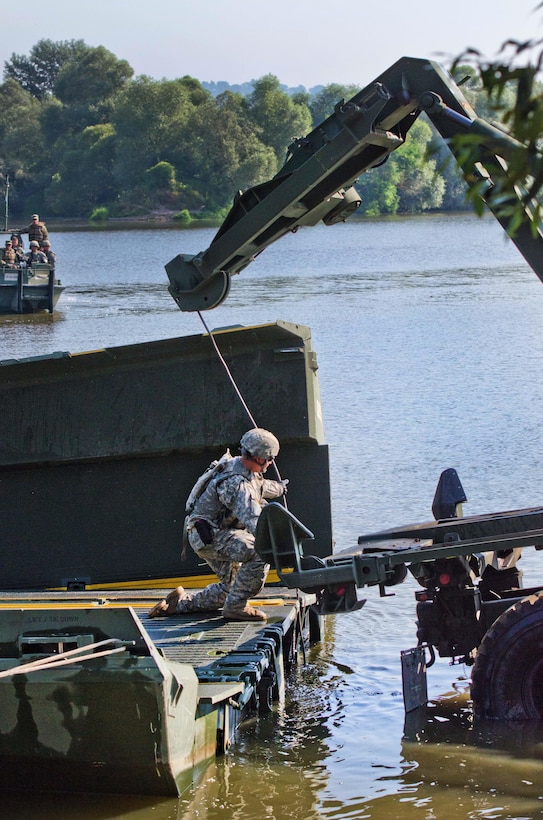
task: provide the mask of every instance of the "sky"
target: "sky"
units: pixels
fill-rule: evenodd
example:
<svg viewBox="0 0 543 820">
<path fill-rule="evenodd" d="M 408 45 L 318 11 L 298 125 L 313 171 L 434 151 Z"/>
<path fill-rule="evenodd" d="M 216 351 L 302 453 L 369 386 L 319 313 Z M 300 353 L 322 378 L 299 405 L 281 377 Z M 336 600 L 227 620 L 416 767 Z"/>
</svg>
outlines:
<svg viewBox="0 0 543 820">
<path fill-rule="evenodd" d="M 55 41 L 82 39 L 90 46 L 102 45 L 132 66 L 136 76 L 145 74 L 156 79 L 192 76 L 200 80 L 240 84 L 271 73 L 289 87 L 326 85 L 332 83 L 364 85 L 403 56 L 434 59 L 446 66 L 467 48 L 476 48 L 487 58 L 493 58 L 506 40 L 543 39 L 543 10 L 534 11 L 541 0 L 474 0 L 456 5 L 445 0 L 301 0 L 111 0 L 27 0 L 14 7 L 13 0 L 0 0 L 3 24 L 0 30 L 0 65 L 15 53 L 28 55 L 33 45 L 44 37 Z"/>
</svg>

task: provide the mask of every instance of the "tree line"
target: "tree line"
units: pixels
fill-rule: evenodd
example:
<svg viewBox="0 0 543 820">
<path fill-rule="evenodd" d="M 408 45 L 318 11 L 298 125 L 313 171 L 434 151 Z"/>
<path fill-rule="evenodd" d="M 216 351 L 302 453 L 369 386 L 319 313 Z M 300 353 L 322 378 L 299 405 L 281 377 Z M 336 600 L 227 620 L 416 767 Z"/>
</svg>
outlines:
<svg viewBox="0 0 543 820">
<path fill-rule="evenodd" d="M 350 99 L 360 88 L 332 83 L 314 94 L 303 91 L 287 94 L 276 76 L 269 74 L 254 81 L 248 95 L 226 90 L 215 96 L 193 77 L 157 80 L 145 75 L 135 77 L 132 67 L 102 46 L 90 47 L 82 40 L 54 42 L 43 38 L 25 55 L 14 54 L 5 62 L 0 94 L 0 186 L 9 184 L 9 213 L 21 217 L 33 211 L 60 217 L 98 218 L 145 215 L 158 211 L 169 211 L 182 221 L 199 214 L 222 215 L 230 206 L 233 194 L 268 180 L 283 166 L 288 145 L 330 115 L 339 99 Z M 438 141 L 429 124 L 419 118 L 410 131 L 410 138 L 377 172 L 364 174 L 357 185 L 362 197 L 361 212 L 371 215 L 462 209 L 466 207 L 465 185 L 454 163 L 444 162 L 449 150 Z M 462 90 L 481 115 L 495 118 L 479 72 L 466 65 L 454 68 L 466 77 Z M 508 83 L 499 89 L 502 109 L 514 104 Z"/>
</svg>

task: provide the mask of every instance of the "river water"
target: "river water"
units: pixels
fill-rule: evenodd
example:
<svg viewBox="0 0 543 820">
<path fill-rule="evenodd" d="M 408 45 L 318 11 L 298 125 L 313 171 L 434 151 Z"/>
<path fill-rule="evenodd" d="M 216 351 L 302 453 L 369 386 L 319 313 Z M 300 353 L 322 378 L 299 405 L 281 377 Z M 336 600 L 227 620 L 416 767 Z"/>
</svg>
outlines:
<svg viewBox="0 0 543 820">
<path fill-rule="evenodd" d="M 335 540 L 340 550 L 354 544 L 360 533 L 431 518 L 431 503 L 440 471 L 455 466 L 469 498 L 466 515 L 542 504 L 543 286 L 493 219 L 461 215 L 359 221 L 335 226 L 303 229 L 273 245 L 234 281 L 226 303 L 205 315 L 209 327 L 258 324 L 279 319 L 310 325 L 318 358 L 326 436 L 330 446 Z M 139 797 L 2 795 L 0 817 L 11 818 L 223 819 L 410 818 L 543 818 L 543 729 L 539 726 L 473 725 L 468 702 L 469 669 L 440 660 L 429 671 L 430 704 L 426 721 L 414 726 L 404 718 L 399 651 L 415 644 L 415 581 L 408 580 L 386 599 L 370 588 L 366 607 L 355 613 L 328 619 L 325 638 L 290 683 L 286 699 L 271 716 L 256 718 L 241 729 L 236 746 L 208 769 L 201 782 L 179 800 Z M 195 253 L 208 247 L 214 230 L 175 230 L 52 232 L 51 240 L 58 257 L 58 274 L 66 287 L 53 317 L 7 317 L 0 320 L 0 359 L 17 358 L 62 350 L 73 352 L 203 332 L 197 315 L 181 313 L 167 292 L 164 264 L 178 253 Z M 521 561 L 526 585 L 543 584 L 543 555 L 527 549 Z"/>
</svg>

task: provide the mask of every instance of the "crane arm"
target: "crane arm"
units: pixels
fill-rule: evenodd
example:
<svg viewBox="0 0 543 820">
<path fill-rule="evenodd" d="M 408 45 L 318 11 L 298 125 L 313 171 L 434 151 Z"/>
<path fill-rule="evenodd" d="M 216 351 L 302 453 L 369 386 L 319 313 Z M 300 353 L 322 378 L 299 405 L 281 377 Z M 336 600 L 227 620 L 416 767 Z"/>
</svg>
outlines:
<svg viewBox="0 0 543 820">
<path fill-rule="evenodd" d="M 306 136 L 295 140 L 289 147 L 284 165 L 271 180 L 236 194 L 232 207 L 208 248 L 195 255 L 179 254 L 165 266 L 170 282 L 169 291 L 182 311 L 210 310 L 220 304 L 228 294 L 231 276 L 240 272 L 271 243 L 302 226 L 312 226 L 322 220 L 328 226 L 346 220 L 361 204 L 354 184 L 361 174 L 384 163 L 390 154 L 404 143 L 410 129 L 423 110 L 447 142 L 461 166 L 469 185 L 486 180 L 489 194 L 484 200 L 505 229 L 506 224 L 490 194 L 496 179 L 508 173 L 507 159 L 523 145 L 504 132 L 479 118 L 449 74 L 438 64 L 429 60 L 403 57 L 347 102 L 341 100 L 331 115 Z M 540 230 L 533 230 L 534 213 L 527 202 L 522 225 L 512 239 L 538 276 L 543 280 L 543 246 Z M 454 137 L 462 133 L 475 135 L 477 139 L 477 157 L 466 160 L 455 145 Z M 533 156 L 534 173 L 541 155 Z"/>
</svg>

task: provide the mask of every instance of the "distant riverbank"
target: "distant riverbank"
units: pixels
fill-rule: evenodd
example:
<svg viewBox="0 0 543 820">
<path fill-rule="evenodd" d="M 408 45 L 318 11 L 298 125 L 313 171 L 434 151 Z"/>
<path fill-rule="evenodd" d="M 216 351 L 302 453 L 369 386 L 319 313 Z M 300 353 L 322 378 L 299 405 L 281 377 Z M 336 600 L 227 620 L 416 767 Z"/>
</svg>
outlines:
<svg viewBox="0 0 543 820">
<path fill-rule="evenodd" d="M 193 216 L 191 222 L 187 224 L 175 219 L 172 213 L 161 212 L 138 216 L 111 218 L 105 220 L 95 221 L 83 218 L 57 217 L 48 218 L 45 214 L 44 220 L 49 230 L 58 231 L 103 231 L 149 229 L 168 230 L 181 230 L 205 228 L 217 228 L 222 224 L 223 220 L 217 217 L 210 216 Z M 381 221 L 398 222 L 412 218 L 429 217 L 442 217 L 444 212 L 437 211 L 423 214 L 410 215 L 412 214 L 371 216 L 363 214 L 355 214 L 349 217 L 349 222 L 358 221 Z M 455 211 L 450 213 L 460 217 L 464 212 Z M 17 220 L 16 225 L 18 227 L 25 222 Z M 14 230 L 13 226 L 7 231 Z M 465 213 L 472 213 L 469 209 Z"/>
<path fill-rule="evenodd" d="M 94 221 L 82 218 L 43 217 L 49 231 L 106 231 L 140 229 L 183 230 L 194 228 L 210 228 L 217 227 L 221 224 L 221 220 L 217 218 L 193 218 L 189 224 L 182 223 L 167 215 L 148 215 L 139 217 L 129 217 L 109 218 L 105 220 Z"/>
</svg>

